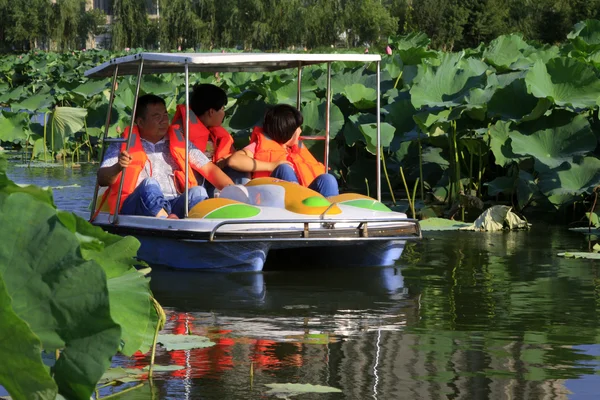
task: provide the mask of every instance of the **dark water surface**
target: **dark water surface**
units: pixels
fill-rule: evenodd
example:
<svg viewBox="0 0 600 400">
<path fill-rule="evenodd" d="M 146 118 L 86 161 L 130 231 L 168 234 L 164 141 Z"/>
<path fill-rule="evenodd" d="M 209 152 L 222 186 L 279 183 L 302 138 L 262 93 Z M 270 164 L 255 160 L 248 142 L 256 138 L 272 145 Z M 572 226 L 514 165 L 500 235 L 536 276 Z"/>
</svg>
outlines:
<svg viewBox="0 0 600 400">
<path fill-rule="evenodd" d="M 217 345 L 203 349 L 167 352 L 159 347 L 156 363 L 163 365 L 180 365 L 182 370 L 157 373 L 153 390 L 155 399 L 276 399 L 265 383 L 304 383 L 339 388 L 343 393 L 323 394 L 300 394 L 292 398 L 314 399 L 600 399 L 600 291 L 599 262 L 558 258 L 556 253 L 566 250 L 588 251 L 584 236 L 538 222 L 530 232 L 498 233 L 474 233 L 468 232 L 426 233 L 423 242 L 409 245 L 395 268 L 337 269 L 325 271 L 310 269 L 280 270 L 249 274 L 227 274 L 179 272 L 155 268 L 152 273 L 152 290 L 167 312 L 166 333 L 192 333 L 209 337 Z M 83 165 L 79 170 L 18 168 L 11 164 L 8 175 L 16 182 L 63 188 L 54 191 L 59 209 L 85 210 L 92 195 L 95 167 Z M 114 363 L 126 367 L 143 367 L 149 363 L 149 355 L 131 359 L 119 358 Z M 119 398 L 151 399 L 151 388 L 146 385 Z"/>
</svg>

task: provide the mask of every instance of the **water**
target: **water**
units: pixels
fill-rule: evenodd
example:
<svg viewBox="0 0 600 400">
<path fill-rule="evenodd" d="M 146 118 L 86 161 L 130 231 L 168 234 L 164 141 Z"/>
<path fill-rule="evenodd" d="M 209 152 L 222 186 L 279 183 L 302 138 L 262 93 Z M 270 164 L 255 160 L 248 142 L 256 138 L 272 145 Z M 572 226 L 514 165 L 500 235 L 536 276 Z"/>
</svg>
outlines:
<svg viewBox="0 0 600 400">
<path fill-rule="evenodd" d="M 395 268 L 341 269 L 322 271 L 312 269 L 273 271 L 251 274 L 215 274 L 153 270 L 151 284 L 156 297 L 167 311 L 168 322 L 164 332 L 190 332 L 208 337 L 217 345 L 204 349 L 168 352 L 159 348 L 156 362 L 162 365 L 180 365 L 182 370 L 157 373 L 153 389 L 146 385 L 119 398 L 147 399 L 151 397 L 162 399 L 239 399 L 274 398 L 265 383 L 304 383 L 339 388 L 343 393 L 297 395 L 303 399 L 600 399 L 600 282 L 598 261 L 563 259 L 555 255 L 564 250 L 587 251 L 588 245 L 581 235 L 538 222 L 530 232 L 502 233 L 426 233 L 423 242 L 409 245 Z M 12 164 L 8 175 L 19 183 L 30 182 L 43 186 L 64 187 L 53 192 L 59 208 L 85 211 L 92 195 L 95 166 L 83 166 L 78 170 L 17 168 Z M 131 358 L 117 357 L 114 364 L 134 368 L 148 365 L 149 355 Z"/>
</svg>

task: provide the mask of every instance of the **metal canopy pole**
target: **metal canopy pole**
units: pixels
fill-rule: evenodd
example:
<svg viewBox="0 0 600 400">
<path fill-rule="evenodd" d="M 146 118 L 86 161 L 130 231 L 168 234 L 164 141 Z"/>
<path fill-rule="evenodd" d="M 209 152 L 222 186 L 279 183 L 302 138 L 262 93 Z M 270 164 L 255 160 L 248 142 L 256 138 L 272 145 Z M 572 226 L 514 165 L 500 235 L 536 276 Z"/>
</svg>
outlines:
<svg viewBox="0 0 600 400">
<path fill-rule="evenodd" d="M 381 95 L 380 80 L 381 76 L 380 69 L 380 61 L 377 61 L 376 66 L 377 91 L 376 112 L 377 136 L 377 149 L 376 153 L 377 161 L 376 175 L 377 183 L 377 200 L 381 202 L 381 161 L 382 157 L 381 150 L 381 118 L 380 109 Z"/>
<path fill-rule="evenodd" d="M 135 136 L 133 132 L 135 121 L 137 109 L 137 104 L 139 96 L 139 91 L 141 83 L 142 77 L 143 65 L 144 61 L 141 56 L 138 70 L 137 81 L 134 99 L 133 109 L 128 138 L 127 137 L 126 151 L 129 151 L 132 143 L 132 139 Z M 121 202 L 122 192 L 126 171 L 125 167 L 121 172 L 121 178 L 119 186 L 119 191 L 117 197 L 115 213 L 113 224 L 117 224 L 118 222 L 119 211 Z"/>
<path fill-rule="evenodd" d="M 102 162 L 104 158 L 105 153 L 111 115 L 112 108 L 115 96 L 116 88 L 116 83 L 118 72 L 118 63 L 115 66 L 111 83 L 111 89 L 110 94 L 107 114 L 103 136 L 100 158 L 100 162 Z M 90 216 L 90 222 L 93 220 L 96 209 L 97 200 L 99 189 L 98 179 L 96 179 L 95 189 L 94 191 Z"/>
<path fill-rule="evenodd" d="M 331 103 L 332 99 L 331 90 L 331 62 L 327 62 L 327 78 L 326 101 L 326 127 L 325 150 L 325 157 L 324 161 L 326 174 L 329 170 L 329 166 L 330 138 L 330 123 Z"/>
<path fill-rule="evenodd" d="M 301 62 L 299 62 L 298 67 L 298 72 L 297 91 L 297 110 L 299 110 L 300 112 L 301 106 L 301 92 L 302 72 L 302 66 Z"/>
<path fill-rule="evenodd" d="M 188 61 L 186 61 L 185 66 L 185 87 L 186 85 L 185 94 L 186 113 L 185 124 L 185 145 L 186 149 L 185 154 L 185 188 L 184 192 L 185 198 L 185 209 L 184 218 L 188 218 L 189 196 L 188 197 L 189 189 L 189 114 L 190 110 L 189 105 L 189 68 Z"/>
</svg>

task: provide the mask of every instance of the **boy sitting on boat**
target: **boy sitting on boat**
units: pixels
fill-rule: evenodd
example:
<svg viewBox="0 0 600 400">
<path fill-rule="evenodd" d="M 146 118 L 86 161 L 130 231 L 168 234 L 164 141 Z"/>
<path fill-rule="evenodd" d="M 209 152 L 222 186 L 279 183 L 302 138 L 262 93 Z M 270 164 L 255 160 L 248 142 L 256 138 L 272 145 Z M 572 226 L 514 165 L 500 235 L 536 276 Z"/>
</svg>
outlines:
<svg viewBox="0 0 600 400">
<path fill-rule="evenodd" d="M 217 86 L 210 84 L 199 84 L 194 86 L 190 101 L 189 128 L 189 140 L 218 166 L 237 184 L 246 184 L 250 179 L 250 175 L 227 167 L 227 158 L 231 156 L 235 150 L 233 146 L 233 139 L 229 132 L 221 126 L 225 115 L 225 106 L 228 100 L 226 92 Z M 186 109 L 185 104 L 179 104 L 176 109 L 176 113 L 173 119 L 174 128 L 184 136 Z M 209 182 L 203 182 L 209 196 L 213 197 L 215 187 Z"/>
<path fill-rule="evenodd" d="M 149 93 L 138 98 L 136 117 L 131 146 L 128 152 L 125 144 L 112 143 L 108 148 L 103 161 L 97 173 L 99 186 L 110 186 L 106 194 L 111 213 L 115 213 L 122 172 L 127 167 L 120 203 L 120 213 L 126 215 L 138 215 L 177 218 L 183 218 L 185 213 L 185 198 L 181 195 L 185 187 L 185 137 L 180 130 L 176 130 L 170 123 L 164 99 Z M 216 164 L 214 164 L 191 142 L 188 157 L 191 168 L 198 172 L 219 189 L 234 183 Z M 188 174 L 188 209 L 209 197 L 205 188 L 199 185 L 191 170 Z M 126 139 L 129 134 L 129 127 L 123 135 Z"/>
<path fill-rule="evenodd" d="M 250 144 L 243 149 L 236 152 L 227 159 L 227 165 L 235 170 L 252 173 L 253 178 L 269 176 L 283 180 L 297 183 L 314 190 L 326 197 L 338 195 L 339 191 L 337 181 L 333 175 L 326 173 L 324 165 L 316 160 L 309 151 L 299 140 L 303 119 L 302 115 L 296 108 L 284 104 L 280 104 L 268 109 L 264 116 L 263 127 L 255 127 L 251 136 Z"/>
</svg>

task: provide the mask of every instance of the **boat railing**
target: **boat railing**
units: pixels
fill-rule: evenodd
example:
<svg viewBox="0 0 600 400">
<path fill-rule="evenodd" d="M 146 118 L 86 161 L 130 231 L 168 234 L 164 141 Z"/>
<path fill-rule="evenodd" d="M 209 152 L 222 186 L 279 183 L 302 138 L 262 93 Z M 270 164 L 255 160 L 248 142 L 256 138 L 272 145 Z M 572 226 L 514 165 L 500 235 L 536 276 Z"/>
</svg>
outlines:
<svg viewBox="0 0 600 400">
<path fill-rule="evenodd" d="M 297 241 L 317 241 L 330 240 L 334 241 L 407 240 L 415 240 L 423 238 L 418 220 L 405 218 L 389 218 L 380 220 L 352 219 L 344 219 L 328 220 L 320 218 L 316 219 L 291 219 L 257 220 L 248 221 L 240 220 L 228 220 L 217 223 L 212 229 L 208 237 L 209 242 L 258 241 Z M 288 225 L 302 225 L 302 231 L 295 229 L 285 229 L 267 232 L 258 230 L 252 231 L 245 230 L 229 231 L 223 232 L 223 227 L 235 225 L 250 225 L 254 228 L 258 226 L 267 224 Z M 356 227 L 335 227 L 343 224 L 356 224 Z M 318 224 L 318 228 L 313 227 Z"/>
</svg>

